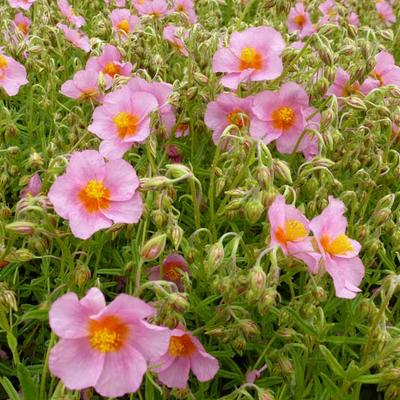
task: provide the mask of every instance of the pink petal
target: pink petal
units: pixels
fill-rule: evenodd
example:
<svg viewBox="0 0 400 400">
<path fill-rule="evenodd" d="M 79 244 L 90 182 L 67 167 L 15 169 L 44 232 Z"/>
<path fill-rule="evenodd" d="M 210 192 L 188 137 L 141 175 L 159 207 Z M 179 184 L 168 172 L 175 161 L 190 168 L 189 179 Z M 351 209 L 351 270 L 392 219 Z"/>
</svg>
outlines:
<svg viewBox="0 0 400 400">
<path fill-rule="evenodd" d="M 131 199 L 123 201 L 111 201 L 108 208 L 101 210 L 102 214 L 107 218 L 111 219 L 115 223 L 137 223 L 139 220 L 143 212 L 143 204 L 140 193 L 137 192 Z"/>
<path fill-rule="evenodd" d="M 169 367 L 162 371 L 158 373 L 158 377 L 161 382 L 171 388 L 182 388 L 180 389 L 186 388 L 189 377 L 190 366 L 190 362 L 189 358 L 185 357 L 177 357 Z"/>
</svg>

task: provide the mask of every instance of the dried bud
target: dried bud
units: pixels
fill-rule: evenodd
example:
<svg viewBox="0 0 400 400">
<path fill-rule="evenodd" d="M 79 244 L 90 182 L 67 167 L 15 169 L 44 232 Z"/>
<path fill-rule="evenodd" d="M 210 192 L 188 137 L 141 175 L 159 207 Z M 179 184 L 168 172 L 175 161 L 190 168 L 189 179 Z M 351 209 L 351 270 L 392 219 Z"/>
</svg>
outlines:
<svg viewBox="0 0 400 400">
<path fill-rule="evenodd" d="M 240 328 L 247 339 L 251 339 L 260 334 L 260 331 L 256 323 L 251 320 L 247 319 L 240 321 Z"/>
<path fill-rule="evenodd" d="M 84 264 L 78 264 L 74 271 L 74 279 L 75 283 L 78 287 L 82 287 L 87 283 L 91 276 L 91 272 L 88 266 Z"/>
<path fill-rule="evenodd" d="M 17 311 L 17 304 L 14 292 L 8 289 L 7 285 L 3 283 L 0 283 L 0 307 L 1 307 L 8 311 L 8 310 L 13 309 L 11 310 Z"/>
<path fill-rule="evenodd" d="M 159 257 L 165 248 L 167 235 L 165 234 L 158 234 L 146 242 L 142 248 L 140 254 L 141 258 L 146 261 L 151 261 Z"/>
<path fill-rule="evenodd" d="M 218 242 L 215 242 L 210 248 L 208 258 L 208 267 L 210 271 L 211 272 L 216 271 L 215 270 L 222 262 L 224 258 L 225 252 L 224 254 L 224 249 L 222 243 Z"/>
<path fill-rule="evenodd" d="M 273 174 L 272 170 L 268 167 L 264 166 L 261 166 L 257 167 L 256 172 L 255 171 L 256 178 L 260 186 L 265 189 L 269 188 L 272 185 L 273 181 Z"/>
</svg>

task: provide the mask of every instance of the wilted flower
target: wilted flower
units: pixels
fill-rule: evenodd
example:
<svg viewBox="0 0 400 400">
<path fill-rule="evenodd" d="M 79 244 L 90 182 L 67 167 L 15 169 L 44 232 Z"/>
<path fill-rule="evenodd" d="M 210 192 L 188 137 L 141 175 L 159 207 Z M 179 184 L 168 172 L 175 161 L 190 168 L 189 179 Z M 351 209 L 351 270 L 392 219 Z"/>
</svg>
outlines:
<svg viewBox="0 0 400 400">
<path fill-rule="evenodd" d="M 86 52 L 89 52 L 91 48 L 89 41 L 89 38 L 83 33 L 77 30 L 69 28 L 69 27 L 64 24 L 58 22 L 57 26 L 63 33 L 67 40 L 71 43 L 76 47 L 81 49 Z"/>
<path fill-rule="evenodd" d="M 389 3 L 385 1 L 380 1 L 382 2 L 376 3 L 376 9 L 381 20 L 388 26 L 389 26 L 396 22 L 397 19 L 393 11 L 392 7 Z"/>
<path fill-rule="evenodd" d="M 117 37 L 120 37 L 123 41 L 127 40 L 129 35 L 137 29 L 139 28 L 140 24 L 140 20 L 138 16 L 134 15 L 127 9 L 116 9 L 110 13 L 109 17 L 112 23 L 113 28 Z"/>
<path fill-rule="evenodd" d="M 28 10 L 36 0 L 8 0 L 9 3 L 12 8 L 21 8 L 25 10 Z"/>
<path fill-rule="evenodd" d="M 21 64 L 10 57 L 5 55 L 1 47 L 0 48 L 0 86 L 9 96 L 13 96 L 17 94 L 21 86 L 28 83 L 26 71 L 25 67 Z"/>
<path fill-rule="evenodd" d="M 72 80 L 66 81 L 61 87 L 60 92 L 64 95 L 71 98 L 80 100 L 84 100 L 91 99 L 100 102 L 103 96 L 100 94 L 100 90 L 98 84 L 98 76 L 96 70 L 86 69 L 85 70 L 79 71 L 74 75 Z"/>
<path fill-rule="evenodd" d="M 258 379 L 261 375 L 263 371 L 264 372 L 267 368 L 267 365 L 265 364 L 264 366 L 257 370 L 257 369 L 252 370 L 247 373 L 246 376 L 246 383 L 248 383 L 253 384 L 257 378 Z"/>
<path fill-rule="evenodd" d="M 75 14 L 73 9 L 67 0 L 57 0 L 57 4 L 62 14 L 65 16 L 69 23 L 75 25 L 76 28 L 79 28 L 85 24 L 85 20 L 82 16 L 78 16 Z"/>
<path fill-rule="evenodd" d="M 85 297 L 79 300 L 76 294 L 71 292 L 64 295 L 54 302 L 49 313 L 49 321 L 52 331 L 62 339 L 51 350 L 49 360 L 49 368 L 52 374 L 61 379 L 67 388 L 74 390 L 79 390 L 92 387 L 101 395 L 107 397 L 116 397 L 137 391 L 141 384 L 144 375 L 147 369 L 147 362 L 157 360 L 167 349 L 170 336 L 170 331 L 166 328 L 149 324 L 146 319 L 154 314 L 155 310 L 140 299 L 124 294 L 119 294 L 107 307 L 103 295 L 99 289 L 93 288 L 87 292 Z"/>
<path fill-rule="evenodd" d="M 99 230 L 110 227 L 113 223 L 136 223 L 140 219 L 143 209 L 141 197 L 137 191 L 139 180 L 133 167 L 127 162 L 123 160 L 117 160 L 106 162 L 98 152 L 93 150 L 87 150 L 80 152 L 74 152 L 71 156 L 70 161 L 65 174 L 57 178 L 49 191 L 48 196 L 53 205 L 56 212 L 63 218 L 69 220 L 72 233 L 78 238 L 86 239 Z"/>
<path fill-rule="evenodd" d="M 213 72 L 221 72 L 226 74 L 221 80 L 222 84 L 231 89 L 236 89 L 241 82 L 271 80 L 280 76 L 283 70 L 281 54 L 285 47 L 285 43 L 280 33 L 271 27 L 259 27 L 255 28 L 249 28 L 242 32 L 235 32 L 231 35 L 229 47 L 225 48 L 221 48 L 213 55 L 212 68 Z"/>
<path fill-rule="evenodd" d="M 31 24 L 31 20 L 27 17 L 25 16 L 21 13 L 17 13 L 15 16 L 11 26 L 11 30 L 16 33 L 19 32 L 23 36 L 28 39 Z"/>
<path fill-rule="evenodd" d="M 337 26 L 339 19 L 339 17 L 337 7 L 334 0 L 326 0 L 318 7 L 321 12 L 322 12 L 323 16 L 318 23 L 319 25 L 323 25 L 329 23 L 336 24 Z"/>
<path fill-rule="evenodd" d="M 187 17 L 189 22 L 193 24 L 197 22 L 197 18 L 194 6 L 194 4 L 193 0 L 175 0 L 174 3 L 174 9 L 175 11 L 184 13 Z"/>
<path fill-rule="evenodd" d="M 297 32 L 300 39 L 311 35 L 316 31 L 312 23 L 308 12 L 305 11 L 303 3 L 296 3 L 294 7 L 292 7 L 289 13 L 287 23 L 289 33 L 290 32 Z"/>
<path fill-rule="evenodd" d="M 164 28 L 163 33 L 163 38 L 167 40 L 173 47 L 177 48 L 180 53 L 185 56 L 188 56 L 189 54 L 188 50 L 184 42 L 181 38 L 177 33 L 178 29 L 179 28 L 171 24 L 169 24 Z M 183 35 L 183 37 L 187 37 L 189 32 L 185 31 Z"/>
<path fill-rule="evenodd" d="M 42 188 L 42 182 L 38 173 L 35 173 L 30 179 L 27 186 L 21 191 L 20 198 L 24 198 L 32 196 L 35 196 L 39 194 Z"/>
</svg>

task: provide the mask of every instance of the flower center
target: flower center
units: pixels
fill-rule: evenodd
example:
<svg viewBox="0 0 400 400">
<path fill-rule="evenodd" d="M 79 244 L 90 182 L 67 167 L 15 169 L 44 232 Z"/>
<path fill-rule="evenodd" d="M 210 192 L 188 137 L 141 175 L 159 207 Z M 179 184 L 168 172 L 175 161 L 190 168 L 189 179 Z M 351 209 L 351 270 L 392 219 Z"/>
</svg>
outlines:
<svg viewBox="0 0 400 400">
<path fill-rule="evenodd" d="M 380 86 L 384 86 L 384 82 L 382 77 L 381 74 L 375 71 L 374 72 L 373 70 L 371 74 L 373 78 L 379 81 L 380 85 Z"/>
<path fill-rule="evenodd" d="M 108 63 L 104 66 L 103 71 L 106 74 L 112 77 L 112 79 L 115 75 L 120 74 L 120 66 L 115 63 L 111 62 L 109 63 Z"/>
<path fill-rule="evenodd" d="M 126 33 L 129 33 L 130 31 L 129 21 L 126 19 L 124 19 L 122 20 L 116 24 L 118 30 L 122 31 Z"/>
<path fill-rule="evenodd" d="M 165 266 L 164 265 L 163 271 L 164 277 L 172 281 L 179 281 L 181 277 L 180 268 L 180 266 L 175 264 L 169 264 Z"/>
<path fill-rule="evenodd" d="M 294 23 L 302 28 L 305 25 L 306 19 L 304 15 L 297 15 L 294 19 Z"/>
<path fill-rule="evenodd" d="M 139 121 L 139 116 L 126 112 L 119 112 L 113 119 L 114 124 L 117 128 L 118 136 L 123 139 L 123 138 L 135 135 Z"/>
<path fill-rule="evenodd" d="M 241 71 L 247 69 L 253 69 L 260 70 L 262 67 L 262 59 L 261 54 L 257 52 L 255 48 L 254 48 L 247 47 L 242 49 L 240 59 L 240 69 Z"/>
<path fill-rule="evenodd" d="M 121 321 L 119 317 L 115 316 L 106 316 L 98 320 L 90 320 L 88 328 L 89 334 L 89 340 L 92 347 L 96 350 L 103 353 L 118 351 L 124 344 L 128 333 L 128 326 Z"/>
<path fill-rule="evenodd" d="M 8 63 L 4 56 L 0 54 L 0 69 L 4 69 L 7 68 L 8 64 Z"/>
<path fill-rule="evenodd" d="M 177 6 L 176 10 L 180 12 L 185 12 L 185 8 L 184 5 L 181 4 Z"/>
<path fill-rule="evenodd" d="M 338 14 L 337 13 L 335 9 L 334 8 L 330 8 L 328 12 L 329 17 L 333 18 L 334 17 Z"/>
<path fill-rule="evenodd" d="M 21 32 L 22 33 L 24 34 L 22 35 L 27 35 L 28 33 L 28 27 L 26 23 L 22 22 L 18 24 L 17 23 L 17 27 Z"/>
<path fill-rule="evenodd" d="M 248 114 L 239 109 L 236 109 L 231 112 L 227 115 L 227 119 L 230 124 L 233 124 L 240 128 L 247 127 L 249 126 L 249 119 Z"/>
<path fill-rule="evenodd" d="M 321 244 L 325 251 L 331 255 L 341 255 L 354 250 L 351 244 L 350 240 L 345 234 L 341 234 L 336 237 L 332 242 L 328 235 L 323 235 L 320 240 Z"/>
<path fill-rule="evenodd" d="M 297 220 L 286 220 L 284 226 L 280 226 L 275 230 L 275 235 L 279 243 L 284 244 L 289 241 L 295 241 L 303 239 L 307 236 L 307 230 L 303 223 Z"/>
<path fill-rule="evenodd" d="M 285 130 L 290 129 L 293 125 L 295 118 L 295 114 L 294 110 L 290 107 L 283 106 L 285 107 L 280 107 L 273 111 L 272 115 L 273 125 L 275 129 L 280 129 Z"/>
<path fill-rule="evenodd" d="M 79 99 L 83 100 L 85 99 L 89 99 L 97 96 L 99 93 L 97 89 L 98 88 L 88 88 L 82 90 L 82 94 L 80 95 Z"/>
<path fill-rule="evenodd" d="M 349 96 L 358 92 L 360 88 L 360 85 L 357 83 L 359 82 L 355 82 L 351 84 L 347 84 L 343 87 L 342 94 L 343 97 Z"/>
<path fill-rule="evenodd" d="M 175 357 L 186 357 L 191 355 L 196 349 L 195 345 L 189 335 L 185 334 L 181 336 L 171 336 L 169 344 L 169 348 L 168 351 L 170 356 Z"/>
<path fill-rule="evenodd" d="M 102 183 L 104 182 L 94 179 L 88 182 L 85 188 L 81 189 L 78 195 L 79 199 L 83 205 L 87 212 L 96 212 L 100 209 L 107 209 L 109 206 L 109 202 L 110 190 Z"/>
</svg>

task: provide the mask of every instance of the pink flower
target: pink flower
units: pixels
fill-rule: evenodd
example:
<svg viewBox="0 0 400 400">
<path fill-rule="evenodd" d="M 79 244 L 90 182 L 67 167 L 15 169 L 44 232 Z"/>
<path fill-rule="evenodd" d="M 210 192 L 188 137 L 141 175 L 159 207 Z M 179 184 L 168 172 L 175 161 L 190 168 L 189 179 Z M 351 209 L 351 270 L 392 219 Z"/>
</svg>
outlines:
<svg viewBox="0 0 400 400">
<path fill-rule="evenodd" d="M 241 98 L 232 93 L 222 93 L 217 97 L 215 101 L 208 103 L 204 118 L 206 124 L 213 132 L 213 140 L 215 144 L 218 144 L 221 136 L 226 127 L 232 124 L 236 125 L 240 129 L 249 127 L 250 122 L 254 115 L 251 108 L 253 103 L 254 96 L 250 96 L 246 98 Z"/>
<path fill-rule="evenodd" d="M 357 82 L 350 83 L 350 74 L 339 67 L 336 72 L 335 79 L 333 83 L 327 91 L 327 95 L 334 95 L 337 97 L 346 97 L 359 92 L 360 90 L 360 84 Z"/>
<path fill-rule="evenodd" d="M 15 17 L 11 26 L 11 30 L 16 33 L 20 33 L 23 37 L 28 38 L 31 24 L 31 20 L 25 16 L 21 13 L 16 13 Z"/>
<path fill-rule="evenodd" d="M 1 47 L 0 48 L 0 86 L 9 96 L 13 96 L 17 94 L 21 86 L 28 83 L 26 71 L 25 67 L 21 64 L 12 58 L 5 55 Z"/>
<path fill-rule="evenodd" d="M 113 28 L 116 33 L 116 36 L 121 38 L 122 40 L 126 41 L 129 35 L 137 29 L 140 25 L 140 20 L 138 16 L 132 15 L 128 9 L 116 9 L 111 12 L 109 16 L 112 23 Z"/>
<path fill-rule="evenodd" d="M 69 28 L 69 27 L 64 24 L 58 22 L 57 27 L 62 30 L 67 40 L 71 43 L 76 47 L 81 49 L 86 52 L 89 52 L 91 48 L 89 41 L 89 38 L 83 33 L 77 30 Z"/>
<path fill-rule="evenodd" d="M 178 138 L 188 136 L 190 133 L 190 125 L 186 123 L 182 123 L 178 125 L 175 132 L 175 137 Z"/>
<path fill-rule="evenodd" d="M 162 273 L 163 275 L 161 279 L 161 270 L 160 266 L 157 266 L 150 269 L 150 273 L 149 278 L 151 281 L 158 280 L 162 279 L 168 281 L 175 283 L 178 288 L 182 290 L 182 284 L 181 280 L 182 276 L 182 273 L 189 272 L 188 264 L 184 257 L 177 253 L 172 253 L 166 257 L 163 261 L 162 266 Z"/>
<path fill-rule="evenodd" d="M 140 299 L 124 294 L 119 294 L 107 307 L 103 295 L 99 289 L 92 287 L 80 301 L 75 293 L 70 292 L 62 296 L 52 304 L 49 314 L 49 321 L 52 331 L 62 339 L 51 349 L 49 360 L 49 368 L 52 374 L 61 379 L 67 388 L 73 390 L 81 390 L 92 386 L 103 397 L 117 397 L 137 391 L 140 386 L 147 367 L 148 362 L 158 358 L 165 352 L 169 345 L 170 331 L 166 328 L 150 324 L 145 320 L 155 314 L 155 310 Z"/>
<path fill-rule="evenodd" d="M 383 1 L 376 4 L 376 9 L 380 18 L 387 25 L 385 26 L 389 26 L 396 22 L 397 19 L 393 11 L 393 9 L 391 5 L 385 1 Z"/>
<path fill-rule="evenodd" d="M 319 6 L 319 10 L 323 13 L 323 18 L 319 21 L 319 25 L 323 25 L 329 23 L 336 24 L 337 26 L 339 19 L 339 17 L 337 7 L 334 0 L 326 0 Z"/>
<path fill-rule="evenodd" d="M 25 10 L 28 10 L 36 0 L 8 0 L 9 3 L 12 8 L 21 8 Z"/>
<path fill-rule="evenodd" d="M 38 173 L 35 173 L 30 179 L 27 186 L 21 191 L 20 198 L 25 198 L 33 196 L 37 196 L 40 192 L 42 188 L 42 182 Z"/>
<path fill-rule="evenodd" d="M 153 95 L 143 91 L 133 91 L 127 86 L 105 96 L 102 106 L 96 108 L 93 114 L 93 122 L 87 129 L 103 140 L 100 146 L 100 153 L 105 157 L 109 159 L 117 159 L 122 157 L 124 153 L 132 147 L 135 142 L 142 143 L 150 134 L 150 113 L 158 108 L 158 104 L 157 100 Z"/>
<path fill-rule="evenodd" d="M 250 133 L 253 138 L 262 140 L 267 144 L 275 140 L 278 148 L 282 146 L 292 146 L 293 142 L 296 142 L 305 125 L 304 111 L 308 106 L 309 101 L 308 96 L 304 89 L 300 85 L 290 82 L 282 85 L 279 92 L 263 91 L 255 96 L 252 110 L 256 117 L 251 120 L 250 129 Z"/>
<path fill-rule="evenodd" d="M 351 12 L 347 20 L 349 24 L 354 26 L 357 27 L 359 26 L 359 19 L 358 15 L 354 12 Z"/>
<path fill-rule="evenodd" d="M 200 382 L 208 381 L 212 379 L 219 370 L 219 365 L 217 360 L 212 356 L 206 352 L 200 341 L 189 332 L 182 329 L 184 327 L 179 327 L 173 330 L 172 329 L 168 350 L 160 359 L 153 363 L 156 368 L 159 381 L 171 388 L 186 388 L 190 370 L 191 370 Z"/>
<path fill-rule="evenodd" d="M 103 51 L 101 55 L 97 57 L 90 57 L 86 65 L 86 69 L 98 72 L 103 72 L 106 80 L 106 88 L 111 87 L 113 80 L 116 75 L 129 76 L 132 70 L 132 64 L 128 62 L 121 62 L 121 54 L 115 46 L 110 45 L 106 45 L 103 49 Z"/>
<path fill-rule="evenodd" d="M 345 234 L 347 225 L 347 221 L 344 216 L 345 208 L 343 202 L 334 198 L 329 195 L 329 204 L 320 215 L 314 218 L 310 223 L 310 227 L 316 239 L 321 255 L 321 260 L 324 268 L 332 278 L 335 288 L 337 297 L 346 298 L 354 298 L 357 293 L 361 291 L 358 287 L 364 276 L 365 272 L 363 263 L 358 256 L 361 246 L 357 241 L 351 239 Z"/>
<path fill-rule="evenodd" d="M 138 77 L 134 77 L 129 81 L 127 86 L 133 91 L 140 92 L 146 92 L 152 95 L 157 99 L 160 118 L 161 122 L 164 126 L 169 133 L 176 121 L 174 109 L 169 103 L 168 98 L 172 93 L 172 85 L 168 83 L 162 82 L 148 82 Z"/>
<path fill-rule="evenodd" d="M 169 24 L 164 28 L 163 33 L 163 38 L 167 40 L 173 47 L 177 48 L 180 53 L 185 56 L 186 56 L 190 55 L 181 37 L 185 37 L 184 38 L 188 37 L 188 32 L 186 31 L 183 32 L 183 35 L 178 35 L 178 27 L 175 26 L 171 24 Z"/>
<path fill-rule="evenodd" d="M 168 5 L 165 0 L 137 0 L 133 3 L 139 15 L 149 15 L 153 16 L 157 18 L 162 18 L 170 14 L 170 10 L 168 9 Z"/>
<path fill-rule="evenodd" d="M 372 90 L 376 88 L 392 84 L 395 85 L 400 86 L 400 68 L 395 63 L 393 56 L 389 53 L 385 51 L 381 51 L 381 52 L 377 54 L 375 58 L 376 64 L 371 74 L 371 78 L 367 78 L 361 86 L 360 90 L 365 94 L 368 94 Z"/>
<path fill-rule="evenodd" d="M 193 0 L 175 0 L 174 3 L 174 10 L 177 12 L 181 12 L 186 15 L 189 21 L 189 22 L 193 24 L 197 22 L 197 18 L 194 6 L 194 4 Z"/>
<path fill-rule="evenodd" d="M 86 70 L 79 71 L 74 75 L 72 80 L 66 81 L 61 87 L 60 92 L 64 95 L 71 98 L 80 100 L 84 100 L 91 99 L 100 102 L 102 98 L 98 84 L 98 75 L 96 71 L 89 69 L 84 69 Z"/>
<path fill-rule="evenodd" d="M 299 38 L 304 38 L 304 37 L 312 35 L 315 31 L 308 12 L 305 11 L 303 3 L 296 3 L 294 7 L 292 7 L 289 13 L 287 24 L 289 32 L 298 32 Z"/>
<path fill-rule="evenodd" d="M 136 223 L 140 219 L 143 209 L 141 197 L 137 191 L 139 180 L 134 169 L 130 164 L 123 160 L 110 161 L 106 163 L 101 155 L 96 150 L 87 150 L 80 152 L 74 152 L 71 156 L 66 172 L 62 176 L 58 177 L 50 189 L 48 196 L 57 214 L 69 221 L 72 233 L 78 238 L 87 239 L 98 230 L 110 227 L 113 223 Z"/>
<path fill-rule="evenodd" d="M 281 54 L 285 47 L 285 43 L 280 33 L 270 27 L 258 27 L 254 28 L 249 28 L 242 32 L 234 32 L 231 36 L 230 42 L 228 48 L 221 48 L 213 55 L 212 68 L 213 72 L 221 72 L 226 74 L 221 80 L 222 84 L 231 89 L 236 89 L 241 82 L 272 80 L 280 76 L 283 70 Z"/>
<path fill-rule="evenodd" d="M 263 372 L 267 369 L 267 365 L 265 364 L 262 368 L 258 369 L 259 370 L 255 369 L 250 371 L 246 374 L 246 383 L 252 384 L 261 376 L 262 372 Z"/>
<path fill-rule="evenodd" d="M 78 28 L 79 28 L 85 24 L 85 19 L 81 16 L 79 16 L 75 15 L 74 11 L 70 4 L 69 4 L 67 0 L 57 0 L 57 4 L 61 12 L 67 19 L 69 23 L 75 25 L 77 29 Z"/>
</svg>

